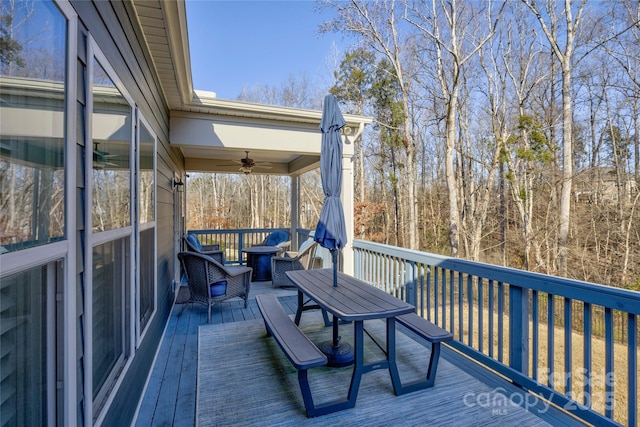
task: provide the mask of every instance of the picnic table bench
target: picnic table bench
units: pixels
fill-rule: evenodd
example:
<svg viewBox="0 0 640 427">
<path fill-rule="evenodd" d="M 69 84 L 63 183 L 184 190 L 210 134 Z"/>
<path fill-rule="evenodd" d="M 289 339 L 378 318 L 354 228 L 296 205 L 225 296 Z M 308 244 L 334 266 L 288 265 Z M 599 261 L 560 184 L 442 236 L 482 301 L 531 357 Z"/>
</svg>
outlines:
<svg viewBox="0 0 640 427">
<path fill-rule="evenodd" d="M 304 334 L 287 314 L 275 296 L 266 294 L 256 295 L 256 302 L 263 317 L 268 336 L 272 336 L 292 364 L 298 370 L 298 379 L 306 411 L 308 417 L 313 417 L 317 415 L 317 409 L 313 402 L 307 374 L 308 369 L 326 365 L 328 359 L 309 338 Z"/>
<path fill-rule="evenodd" d="M 431 387 L 434 385 L 440 352 L 440 342 L 450 341 L 454 338 L 452 334 L 424 318 L 413 313 L 396 316 L 397 323 L 405 327 L 427 341 L 431 342 L 431 353 L 426 378 L 422 380 L 418 380 L 406 385 L 401 385 L 395 394 L 399 395 Z"/>
</svg>

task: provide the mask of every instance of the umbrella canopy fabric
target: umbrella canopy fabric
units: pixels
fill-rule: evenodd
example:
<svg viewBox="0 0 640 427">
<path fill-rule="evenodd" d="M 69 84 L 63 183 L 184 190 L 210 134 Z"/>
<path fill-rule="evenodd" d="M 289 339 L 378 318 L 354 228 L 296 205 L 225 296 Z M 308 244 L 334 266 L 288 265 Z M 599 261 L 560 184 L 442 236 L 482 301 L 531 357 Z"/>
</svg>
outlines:
<svg viewBox="0 0 640 427">
<path fill-rule="evenodd" d="M 320 163 L 321 178 L 325 198 L 314 236 L 314 240 L 324 247 L 332 251 L 343 248 L 347 241 L 343 206 L 340 197 L 342 182 L 342 154 L 343 150 L 340 130 L 346 123 L 341 113 L 336 98 L 330 94 L 324 97 L 323 114 L 320 126 L 322 133 L 322 139 Z"/>
</svg>

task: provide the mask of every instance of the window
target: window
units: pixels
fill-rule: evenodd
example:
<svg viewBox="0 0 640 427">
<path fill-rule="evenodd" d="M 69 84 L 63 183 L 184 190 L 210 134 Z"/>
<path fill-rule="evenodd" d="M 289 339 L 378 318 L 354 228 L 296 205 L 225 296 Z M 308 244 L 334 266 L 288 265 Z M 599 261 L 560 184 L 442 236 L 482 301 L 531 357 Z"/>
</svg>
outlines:
<svg viewBox="0 0 640 427">
<path fill-rule="evenodd" d="M 2 425 L 47 425 L 55 415 L 47 412 L 48 404 L 55 399 L 55 363 L 55 332 L 54 323 L 47 320 L 54 318 L 54 293 L 56 281 L 61 270 L 61 261 L 37 267 L 2 279 L 0 283 L 0 297 L 2 302 L 0 312 L 0 358 L 0 413 L 2 417 Z"/>
<path fill-rule="evenodd" d="M 98 61 L 94 59 L 93 66 L 93 75 L 92 156 L 92 232 L 97 232 L 117 229 L 131 225 L 131 170 L 132 108 Z"/>
<path fill-rule="evenodd" d="M 139 144 L 139 218 L 140 224 L 151 223 L 155 223 L 155 141 L 155 137 L 148 129 L 144 122 L 140 121 Z"/>
<path fill-rule="evenodd" d="M 66 19 L 52 2 L 16 2 L 9 10 L 3 1 L 1 32 L 2 36 L 2 59 L 0 63 L 0 179 L 0 252 L 11 252 L 56 241 L 65 237 L 65 207 L 64 203 L 65 177 L 65 143 L 63 130 L 65 122 L 65 99 Z"/>
<path fill-rule="evenodd" d="M 8 2 L 3 0 L 0 15 L 1 58 L 0 63 L 0 258 L 0 336 L 0 425 L 54 425 L 59 422 L 61 395 L 56 389 L 56 378 L 63 373 L 55 371 L 60 367 L 62 332 L 58 328 L 57 320 L 61 314 L 56 303 L 56 292 L 62 293 L 64 282 L 64 268 L 67 246 L 61 241 L 67 237 L 65 199 L 65 189 L 69 175 L 65 171 L 67 157 L 65 127 L 66 123 L 68 20 L 52 1 Z M 48 261 L 42 261 L 46 252 Z"/>
<path fill-rule="evenodd" d="M 156 301 L 156 233 L 155 210 L 155 161 L 156 139 L 142 119 L 139 125 L 138 150 L 138 177 L 137 182 L 138 188 L 139 248 L 139 267 L 137 299 L 138 305 L 138 340 L 142 336 L 155 311 Z"/>
<path fill-rule="evenodd" d="M 127 344 L 128 339 L 126 325 L 128 285 L 130 273 L 129 264 L 129 246 L 130 242 L 128 238 L 122 238 L 93 247 L 92 301 L 92 323 L 93 397 L 98 408 L 104 402 L 111 386 L 124 366 L 125 359 L 128 355 Z"/>
<path fill-rule="evenodd" d="M 84 301 L 90 308 L 91 372 L 92 376 L 93 418 L 95 422 L 103 412 L 125 369 L 133 351 L 133 340 L 132 331 L 134 308 L 133 302 L 134 232 L 132 210 L 133 188 L 132 184 L 134 133 L 133 119 L 134 115 L 133 103 L 125 92 L 112 69 L 96 45 L 91 43 L 95 55 L 91 63 L 92 86 L 91 95 L 91 142 L 93 146 L 86 149 L 90 155 L 87 160 L 91 165 L 91 173 L 87 187 L 91 194 L 91 292 Z"/>
</svg>

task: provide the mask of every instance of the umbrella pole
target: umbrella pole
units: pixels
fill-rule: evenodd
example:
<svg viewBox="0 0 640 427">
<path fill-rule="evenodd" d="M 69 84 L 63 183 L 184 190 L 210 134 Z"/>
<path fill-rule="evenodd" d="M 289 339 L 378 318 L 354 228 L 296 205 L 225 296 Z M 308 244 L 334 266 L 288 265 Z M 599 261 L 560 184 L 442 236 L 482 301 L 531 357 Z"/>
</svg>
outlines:
<svg viewBox="0 0 640 427">
<path fill-rule="evenodd" d="M 333 334 L 332 340 L 324 342 L 320 345 L 320 350 L 327 356 L 328 360 L 327 365 L 331 367 L 342 367 L 351 365 L 354 361 L 354 352 L 352 346 L 347 343 L 341 343 L 341 338 L 339 335 L 339 318 L 333 314 L 332 330 Z M 333 265 L 333 286 L 337 288 L 337 268 L 338 252 L 335 248 L 331 250 Z"/>
<path fill-rule="evenodd" d="M 332 257 L 333 271 L 333 287 L 337 287 L 337 272 L 338 254 L 338 250 L 336 249 L 332 249 L 334 250 L 331 250 Z"/>
<path fill-rule="evenodd" d="M 338 327 L 339 325 L 339 320 L 334 314 L 333 319 L 333 348 L 335 349 L 339 348 L 340 344 L 340 339 L 342 338 L 338 335 L 339 333 Z"/>
<path fill-rule="evenodd" d="M 338 330 L 339 320 L 334 314 L 333 319 L 333 346 L 335 350 L 339 347 L 340 336 L 338 336 L 339 331 Z M 337 287 L 337 272 L 338 250 L 336 249 L 331 250 L 333 269 L 333 287 Z"/>
</svg>

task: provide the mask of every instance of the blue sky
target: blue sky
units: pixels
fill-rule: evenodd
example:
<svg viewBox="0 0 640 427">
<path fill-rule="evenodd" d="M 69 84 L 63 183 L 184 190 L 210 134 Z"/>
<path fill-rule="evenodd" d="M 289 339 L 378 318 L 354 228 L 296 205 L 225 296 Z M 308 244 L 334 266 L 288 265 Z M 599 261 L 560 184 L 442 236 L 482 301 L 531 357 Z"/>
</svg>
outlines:
<svg viewBox="0 0 640 427">
<path fill-rule="evenodd" d="M 328 85 L 333 81 L 326 63 L 334 44 L 342 56 L 346 44 L 341 34 L 318 34 L 318 26 L 329 18 L 328 12 L 319 13 L 315 10 L 316 2 L 307 0 L 289 1 L 243 1 L 187 0 L 186 4 L 193 80 L 195 89 L 217 92 L 217 98 L 235 99 L 245 86 L 251 88 L 258 84 L 279 87 L 292 74 L 297 76 L 305 73 L 314 83 Z"/>
</svg>

